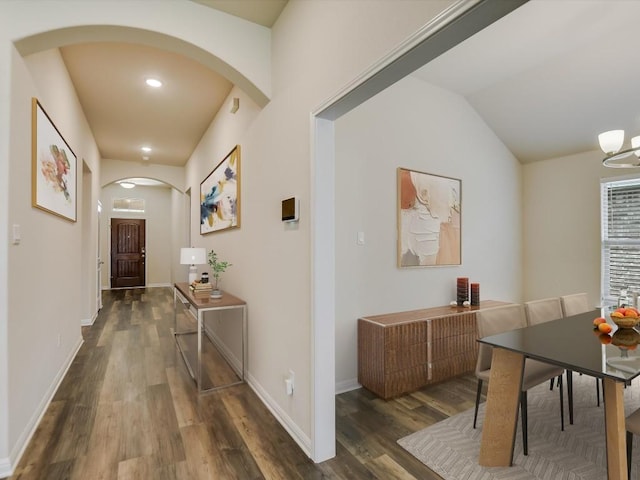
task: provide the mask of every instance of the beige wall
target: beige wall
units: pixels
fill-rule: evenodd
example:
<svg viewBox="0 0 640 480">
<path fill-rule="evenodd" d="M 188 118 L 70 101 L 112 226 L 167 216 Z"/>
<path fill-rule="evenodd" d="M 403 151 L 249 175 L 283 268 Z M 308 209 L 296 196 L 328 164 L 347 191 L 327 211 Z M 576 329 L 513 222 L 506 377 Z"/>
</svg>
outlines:
<svg viewBox="0 0 640 480">
<path fill-rule="evenodd" d="M 22 239 L 19 245 L 10 245 L 7 267 L 9 278 L 8 327 L 9 347 L 2 353 L 9 358 L 8 391 L 9 420 L 0 429 L 7 428 L 9 449 L 7 457 L 16 457 L 35 426 L 37 420 L 81 342 L 80 324 L 84 315 L 83 282 L 95 282 L 95 267 L 92 278 L 87 278 L 91 271 L 82 268 L 83 241 L 90 243 L 84 255 L 96 257 L 97 239 L 88 219 L 82 214 L 86 201 L 97 205 L 97 197 L 83 195 L 83 188 L 90 188 L 96 193 L 99 179 L 97 148 L 58 51 L 41 52 L 24 59 L 13 50 L 10 67 L 12 86 L 9 167 L 9 224 L 20 224 Z M 31 207 L 31 96 L 37 97 L 77 156 L 78 181 L 77 206 L 78 221 L 74 223 Z M 90 183 L 83 182 L 83 160 L 94 174 Z M 95 294 L 87 301 L 95 312 Z"/>
<path fill-rule="evenodd" d="M 634 174 L 633 170 L 604 168 L 601 163 L 602 153 L 596 150 L 579 154 L 523 165 L 524 237 L 524 300 L 531 300 L 586 291 L 593 306 L 601 304 L 601 289 L 600 179 Z"/>
<path fill-rule="evenodd" d="M 52 331 L 64 321 L 63 351 L 72 352 L 70 337 L 80 338 L 77 327 L 82 313 L 69 305 L 80 305 L 78 282 L 80 268 L 75 259 L 83 237 L 70 226 L 31 210 L 26 195 L 29 183 L 19 159 L 28 157 L 29 113 L 25 103 L 33 93 L 56 88 L 56 95 L 43 95 L 47 108 L 68 132 L 70 144 L 79 145 L 77 153 L 95 167 L 89 133 L 72 125 L 80 116 L 77 101 L 67 95 L 68 83 L 61 91 L 57 76 L 36 87 L 11 43 L 29 35 L 72 25 L 111 25 L 140 28 L 134 33 L 158 32 L 186 40 L 179 46 L 192 45 L 219 54 L 229 68 L 236 67 L 249 79 L 244 113 L 233 118 L 224 112 L 211 124 L 221 130 L 207 134 L 188 165 L 185 189 L 192 189 L 192 208 L 197 205 L 200 180 L 236 144 L 242 145 L 242 228 L 200 238 L 197 221 L 192 223 L 192 243 L 214 248 L 235 264 L 224 279 L 225 287 L 248 300 L 250 313 L 249 374 L 252 386 L 307 452 L 311 452 L 312 421 L 311 354 L 312 337 L 311 298 L 310 154 L 311 150 L 310 112 L 354 79 L 452 1 L 390 0 L 363 3 L 338 0 L 309 1 L 291 0 L 273 30 L 271 52 L 268 31 L 212 13 L 191 2 L 154 2 L 154 15 L 146 15 L 149 3 L 140 1 L 68 2 L 73 8 L 62 8 L 58 1 L 0 2 L 0 100 L 0 125 L 11 127 L 0 131 L 0 179 L 16 170 L 19 174 L 8 197 L 12 214 L 0 207 L 0 229 L 18 220 L 27 226 L 24 246 L 33 236 L 33 229 L 46 226 L 48 234 L 22 254 L 6 244 L 7 235 L 0 237 L 0 259 L 8 251 L 8 276 L 0 275 L 0 295 L 19 292 L 0 313 L 0 331 L 7 329 L 7 343 L 12 346 L 6 359 L 0 356 L 0 398 L 8 396 L 8 403 L 0 406 L 0 464 L 0 470 L 14 462 L 66 361 L 51 345 Z M 26 292 L 9 287 L 7 278 L 38 269 L 45 284 L 64 287 L 59 291 L 52 289 L 46 327 L 34 304 L 25 300 Z M 301 222 L 294 228 L 285 228 L 280 221 L 280 200 L 293 194 L 301 198 Z M 286 397 L 283 377 L 291 368 L 296 371 L 296 394 Z M 52 240 L 64 246 L 54 255 L 32 254 L 39 247 L 48 248 Z M 273 99 L 260 112 L 257 107 L 266 91 Z M 68 278 L 60 278 L 61 258 L 72 258 L 64 273 Z M 33 42 L 19 42 L 23 52 L 35 47 Z M 171 37 L 163 37 L 164 45 L 171 45 Z M 28 339 L 30 347 L 17 351 Z M 48 367 L 39 370 L 45 358 Z"/>
<path fill-rule="evenodd" d="M 521 301 L 521 242 L 522 238 L 521 167 L 519 163 L 468 103 L 461 97 L 412 77 L 407 77 L 336 121 L 336 381 L 338 391 L 357 387 L 357 317 L 444 305 L 455 299 L 456 277 L 464 276 L 481 285 L 481 298 L 508 301 Z M 457 178 L 462 181 L 462 265 L 399 269 L 397 265 L 397 200 L 396 171 L 397 167 Z M 365 232 L 365 245 L 356 245 L 357 232 Z"/>
<path fill-rule="evenodd" d="M 132 218 L 145 219 L 146 236 L 146 286 L 171 286 L 172 251 L 179 248 L 171 243 L 173 221 L 171 217 L 172 209 L 172 189 L 165 187 L 150 187 L 138 186 L 133 189 L 125 189 L 116 184 L 111 184 L 102 188 L 101 197 L 103 212 L 101 216 L 102 252 L 101 258 L 105 261 L 102 273 L 102 285 L 104 289 L 110 288 L 111 256 L 111 218 Z M 133 213 L 113 211 L 112 207 L 114 198 L 142 198 L 145 202 L 145 213 Z"/>
</svg>

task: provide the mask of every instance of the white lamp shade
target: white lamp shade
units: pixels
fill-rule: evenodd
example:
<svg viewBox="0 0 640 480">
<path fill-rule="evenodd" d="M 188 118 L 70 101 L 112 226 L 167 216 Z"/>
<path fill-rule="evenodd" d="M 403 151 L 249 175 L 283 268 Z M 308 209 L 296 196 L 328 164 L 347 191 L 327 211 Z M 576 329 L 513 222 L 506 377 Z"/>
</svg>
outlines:
<svg viewBox="0 0 640 480">
<path fill-rule="evenodd" d="M 183 264 L 198 265 L 207 263 L 206 258 L 206 248 L 181 248 L 180 257 L 180 263 Z"/>
<path fill-rule="evenodd" d="M 600 147 L 605 153 L 609 154 L 618 152 L 622 146 L 624 139 L 624 130 L 613 130 L 601 133 L 598 137 Z"/>
</svg>

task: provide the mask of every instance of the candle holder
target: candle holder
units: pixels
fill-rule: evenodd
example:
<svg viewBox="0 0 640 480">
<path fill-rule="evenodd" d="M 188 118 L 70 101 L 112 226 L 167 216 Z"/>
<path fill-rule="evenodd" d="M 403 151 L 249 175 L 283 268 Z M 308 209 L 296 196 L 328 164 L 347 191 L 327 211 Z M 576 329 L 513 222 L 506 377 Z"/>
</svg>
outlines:
<svg viewBox="0 0 640 480">
<path fill-rule="evenodd" d="M 457 291 L 456 302 L 459 307 L 463 306 L 464 302 L 468 301 L 469 297 L 469 281 L 468 277 L 457 277 Z"/>
<path fill-rule="evenodd" d="M 480 304 L 480 287 L 479 283 L 471 283 L 470 285 L 471 293 L 471 297 L 470 302 L 471 306 L 479 306 Z"/>
</svg>

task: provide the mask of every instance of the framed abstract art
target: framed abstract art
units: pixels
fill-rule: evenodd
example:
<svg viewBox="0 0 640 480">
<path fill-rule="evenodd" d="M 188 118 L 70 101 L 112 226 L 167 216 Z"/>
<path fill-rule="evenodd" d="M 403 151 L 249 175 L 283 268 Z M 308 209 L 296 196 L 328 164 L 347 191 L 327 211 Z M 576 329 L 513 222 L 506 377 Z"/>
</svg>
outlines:
<svg viewBox="0 0 640 480">
<path fill-rule="evenodd" d="M 461 180 L 402 168 L 397 168 L 397 191 L 398 267 L 407 267 L 461 265 Z"/>
<path fill-rule="evenodd" d="M 201 235 L 240 227 L 240 186 L 241 182 L 240 163 L 240 148 L 238 144 L 213 170 L 200 184 L 200 231 Z"/>
<path fill-rule="evenodd" d="M 77 158 L 72 150 L 36 98 L 32 98 L 32 206 L 43 210 L 73 222 L 77 221 Z"/>
</svg>

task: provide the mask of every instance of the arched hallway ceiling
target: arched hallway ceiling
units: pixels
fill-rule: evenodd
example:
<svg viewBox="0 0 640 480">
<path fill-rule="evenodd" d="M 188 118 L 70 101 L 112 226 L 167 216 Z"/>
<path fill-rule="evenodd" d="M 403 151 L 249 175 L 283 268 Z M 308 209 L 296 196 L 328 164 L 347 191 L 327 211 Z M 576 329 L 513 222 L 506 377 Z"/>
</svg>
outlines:
<svg viewBox="0 0 640 480">
<path fill-rule="evenodd" d="M 65 46 L 60 49 L 84 112 L 91 127 L 102 158 L 141 162 L 146 155 L 149 163 L 178 166 L 184 165 L 234 85 L 230 81 L 200 63 L 179 54 L 140 44 L 105 42 L 94 42 Z M 164 82 L 161 88 L 149 88 L 144 81 L 151 76 Z M 141 151 L 143 145 L 149 145 L 153 150 L 148 154 Z"/>
<path fill-rule="evenodd" d="M 235 84 L 262 107 L 269 99 L 262 90 L 230 65 L 204 51 L 177 39 L 152 32 L 126 28 L 87 25 L 48 32 L 21 39 L 16 45 L 24 56 L 60 45 L 60 51 L 98 146 L 102 158 L 163 165 L 183 166 Z M 222 0 L 204 0 L 194 2 L 269 28 L 281 13 L 288 0 L 249 0 L 241 2 Z M 164 84 L 160 89 L 151 89 L 143 83 L 150 77 L 158 77 Z M 147 154 L 140 151 L 143 145 L 149 145 L 154 150 Z"/>
</svg>

